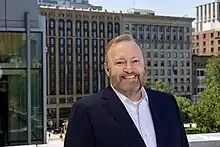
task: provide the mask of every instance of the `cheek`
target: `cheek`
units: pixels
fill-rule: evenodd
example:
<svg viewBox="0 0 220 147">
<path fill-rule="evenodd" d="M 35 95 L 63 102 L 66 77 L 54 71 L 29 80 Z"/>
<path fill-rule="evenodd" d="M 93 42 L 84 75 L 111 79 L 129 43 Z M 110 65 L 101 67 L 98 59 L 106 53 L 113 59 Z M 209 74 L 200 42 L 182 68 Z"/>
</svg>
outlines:
<svg viewBox="0 0 220 147">
<path fill-rule="evenodd" d="M 117 76 L 122 74 L 123 72 L 124 71 L 120 68 L 112 68 L 111 71 L 111 75 L 113 76 Z"/>
<path fill-rule="evenodd" d="M 135 71 L 136 69 L 136 73 L 137 72 L 141 74 L 141 73 L 145 73 L 146 71 L 144 70 L 146 69 L 141 66 L 137 66 L 139 67 L 136 67 Z"/>
</svg>

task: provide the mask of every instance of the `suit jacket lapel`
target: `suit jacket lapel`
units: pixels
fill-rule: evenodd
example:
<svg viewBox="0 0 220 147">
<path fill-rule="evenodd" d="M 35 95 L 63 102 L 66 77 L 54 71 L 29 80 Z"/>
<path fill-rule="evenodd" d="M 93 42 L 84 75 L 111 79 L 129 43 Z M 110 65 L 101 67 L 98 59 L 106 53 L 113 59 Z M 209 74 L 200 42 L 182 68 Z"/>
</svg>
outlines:
<svg viewBox="0 0 220 147">
<path fill-rule="evenodd" d="M 104 90 L 102 95 L 103 99 L 107 100 L 105 104 L 104 102 L 104 106 L 109 113 L 118 123 L 125 132 L 128 137 L 127 140 L 131 146 L 140 147 L 146 147 L 144 142 L 139 132 L 130 116 L 127 111 L 123 104 L 117 96 L 111 87 L 112 86 L 109 86 Z"/>
<path fill-rule="evenodd" d="M 165 136 L 163 135 L 167 135 L 167 131 L 164 130 L 166 127 L 163 122 L 163 117 L 160 108 L 160 101 L 161 95 L 158 95 L 157 92 L 152 92 L 154 91 L 149 88 L 146 89 L 147 92 L 151 114 L 154 125 L 155 132 L 157 144 L 157 147 L 164 147 L 166 146 L 165 141 L 167 140 L 163 140 L 167 137 Z"/>
</svg>

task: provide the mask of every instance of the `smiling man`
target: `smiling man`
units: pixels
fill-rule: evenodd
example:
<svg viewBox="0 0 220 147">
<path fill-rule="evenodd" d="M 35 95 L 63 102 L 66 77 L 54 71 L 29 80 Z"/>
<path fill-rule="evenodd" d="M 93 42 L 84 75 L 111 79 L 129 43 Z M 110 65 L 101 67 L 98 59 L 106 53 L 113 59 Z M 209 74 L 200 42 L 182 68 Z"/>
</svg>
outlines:
<svg viewBox="0 0 220 147">
<path fill-rule="evenodd" d="M 141 89 L 146 79 L 146 75 L 144 66 L 144 62 L 142 50 L 140 48 L 132 38 L 128 35 L 123 35 L 110 42 L 106 50 L 106 56 L 105 65 L 104 63 L 105 70 L 110 79 L 111 86 L 117 91 L 121 93 L 125 96 L 134 101 L 138 101 L 141 97 L 141 93 L 140 89 Z M 126 41 L 121 41 L 120 39 L 124 40 Z"/>
<path fill-rule="evenodd" d="M 75 102 L 72 108 L 69 120 L 68 127 L 64 143 L 64 147 L 189 147 L 184 128 L 180 118 L 178 107 L 174 97 L 170 94 L 152 90 L 143 86 L 146 79 L 146 73 L 142 49 L 138 45 L 134 39 L 128 33 L 115 38 L 109 42 L 106 48 L 106 52 L 104 68 L 110 80 L 110 83 L 108 87 L 96 94 L 85 97 Z"/>
</svg>

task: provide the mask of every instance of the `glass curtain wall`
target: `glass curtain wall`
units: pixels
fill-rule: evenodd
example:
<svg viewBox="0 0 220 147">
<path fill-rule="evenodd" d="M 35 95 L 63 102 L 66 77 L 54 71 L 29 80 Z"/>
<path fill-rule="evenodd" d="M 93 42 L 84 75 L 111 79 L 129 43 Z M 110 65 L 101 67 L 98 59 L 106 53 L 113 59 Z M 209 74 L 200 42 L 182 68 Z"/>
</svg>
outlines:
<svg viewBox="0 0 220 147">
<path fill-rule="evenodd" d="M 30 37 L 31 47 L 31 89 L 27 88 L 27 50 L 25 45 L 26 43 L 26 36 L 24 32 L 0 32 L 0 93 L 2 101 L 4 102 L 4 107 L 1 107 L 2 104 L 0 104 L 1 111 L 5 113 L 0 113 L 0 146 L 11 145 L 16 145 L 27 144 L 27 112 L 31 111 L 31 125 L 32 129 L 31 131 L 32 143 L 43 143 L 43 80 L 42 63 L 43 65 L 42 44 L 42 33 L 36 32 L 32 32 Z M 27 91 L 31 90 L 31 102 L 32 110 L 27 110 L 27 92 Z"/>
</svg>

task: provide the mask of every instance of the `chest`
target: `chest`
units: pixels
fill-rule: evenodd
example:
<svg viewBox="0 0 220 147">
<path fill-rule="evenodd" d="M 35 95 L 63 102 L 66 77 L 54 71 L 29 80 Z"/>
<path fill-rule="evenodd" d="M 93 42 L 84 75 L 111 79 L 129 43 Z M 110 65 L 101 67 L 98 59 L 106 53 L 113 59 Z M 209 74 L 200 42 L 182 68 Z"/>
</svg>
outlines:
<svg viewBox="0 0 220 147">
<path fill-rule="evenodd" d="M 144 100 L 139 103 L 135 103 L 127 102 L 126 101 L 123 103 L 128 113 L 133 121 L 141 136 L 147 146 L 156 147 L 156 139 L 154 125 L 151 114 L 149 105 L 148 105 L 147 101 Z"/>
</svg>

